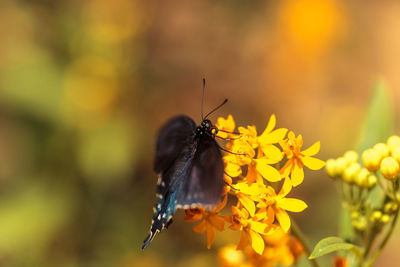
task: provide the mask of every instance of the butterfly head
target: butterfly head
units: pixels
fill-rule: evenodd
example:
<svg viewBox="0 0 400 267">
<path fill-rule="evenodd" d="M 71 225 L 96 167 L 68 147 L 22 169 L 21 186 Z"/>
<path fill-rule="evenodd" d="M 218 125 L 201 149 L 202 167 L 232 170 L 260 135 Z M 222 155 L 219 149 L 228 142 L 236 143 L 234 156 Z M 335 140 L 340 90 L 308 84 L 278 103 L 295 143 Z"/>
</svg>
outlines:
<svg viewBox="0 0 400 267">
<path fill-rule="evenodd" d="M 200 125 L 200 126 L 197 127 L 196 131 L 196 135 L 198 136 L 207 134 L 210 135 L 215 135 L 217 131 L 217 129 L 216 127 L 212 125 L 211 121 L 207 119 L 204 119 Z"/>
</svg>

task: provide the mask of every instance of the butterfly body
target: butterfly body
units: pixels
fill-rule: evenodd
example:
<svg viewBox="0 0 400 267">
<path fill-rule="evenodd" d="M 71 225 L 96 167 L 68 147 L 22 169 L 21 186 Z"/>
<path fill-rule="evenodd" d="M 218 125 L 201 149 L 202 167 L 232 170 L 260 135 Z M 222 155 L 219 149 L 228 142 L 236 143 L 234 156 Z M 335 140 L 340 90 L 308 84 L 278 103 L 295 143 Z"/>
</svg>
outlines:
<svg viewBox="0 0 400 267">
<path fill-rule="evenodd" d="M 212 126 L 210 120 L 203 120 L 200 126 L 196 126 L 195 122 L 190 118 L 186 116 L 176 116 L 170 120 L 161 128 L 156 145 L 156 153 L 154 165 L 154 171 L 158 174 L 157 191 L 156 193 L 157 201 L 154 207 L 154 213 L 149 235 L 144 242 L 142 249 L 146 248 L 150 243 L 156 234 L 169 226 L 172 221 L 172 216 L 178 208 L 186 209 L 198 207 L 202 207 L 208 210 L 213 208 L 218 202 L 221 196 L 223 188 L 223 167 L 222 156 L 218 145 L 215 140 L 215 135 L 218 129 Z"/>
</svg>

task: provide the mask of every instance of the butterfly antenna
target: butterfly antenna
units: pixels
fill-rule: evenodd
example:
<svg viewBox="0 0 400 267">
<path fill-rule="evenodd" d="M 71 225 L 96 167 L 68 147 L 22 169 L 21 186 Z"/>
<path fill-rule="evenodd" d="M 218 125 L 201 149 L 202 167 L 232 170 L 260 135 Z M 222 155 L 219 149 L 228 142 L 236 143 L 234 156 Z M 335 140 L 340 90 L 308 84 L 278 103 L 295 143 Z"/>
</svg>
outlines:
<svg viewBox="0 0 400 267">
<path fill-rule="evenodd" d="M 201 109 L 201 116 L 202 120 L 204 120 L 203 115 L 203 106 L 204 100 L 205 84 L 205 78 L 203 78 L 203 83 L 202 94 Z"/>
<path fill-rule="evenodd" d="M 207 114 L 204 118 L 205 119 L 210 115 L 221 107 L 228 102 L 228 99 L 225 99 L 222 103 Z"/>
</svg>

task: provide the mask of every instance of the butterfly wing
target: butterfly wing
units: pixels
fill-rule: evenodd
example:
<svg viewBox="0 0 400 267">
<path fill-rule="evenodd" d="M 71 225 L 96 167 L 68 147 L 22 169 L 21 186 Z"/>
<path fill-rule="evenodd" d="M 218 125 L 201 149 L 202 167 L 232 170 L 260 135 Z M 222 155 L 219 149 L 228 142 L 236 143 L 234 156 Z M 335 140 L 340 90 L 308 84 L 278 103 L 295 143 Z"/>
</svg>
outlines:
<svg viewBox="0 0 400 267">
<path fill-rule="evenodd" d="M 210 209 L 216 205 L 221 197 L 223 186 L 223 165 L 221 153 L 217 144 L 212 136 L 205 134 L 195 136 L 196 125 L 191 118 L 184 116 L 179 116 L 172 119 L 161 129 L 157 143 L 156 154 L 154 169 L 159 175 L 157 190 L 157 195 L 158 199 L 154 208 L 154 213 L 149 235 L 144 242 L 142 249 L 145 249 L 150 243 L 156 234 L 168 226 L 172 221 L 172 216 L 175 212 L 177 208 L 192 208 L 200 206 Z"/>
<path fill-rule="evenodd" d="M 154 164 L 154 170 L 156 173 L 160 173 L 171 167 L 178 157 L 182 154 L 183 150 L 189 146 L 193 143 L 193 137 L 196 127 L 195 122 L 190 118 L 186 116 L 180 115 L 182 116 L 177 116 L 169 120 L 160 130 L 156 146 L 156 154 Z"/>
<path fill-rule="evenodd" d="M 209 210 L 216 206 L 221 197 L 223 189 L 224 183 L 223 177 L 224 167 L 220 150 L 214 138 L 211 136 L 205 134 L 198 137 L 197 141 L 195 154 L 191 160 L 191 164 L 189 174 L 187 178 L 183 180 L 177 198 L 178 208 L 192 208 L 201 206 Z"/>
<path fill-rule="evenodd" d="M 172 222 L 171 219 L 176 210 L 177 200 L 177 195 L 182 181 L 189 173 L 195 149 L 194 136 L 196 125 L 192 119 L 186 116 L 177 116 L 168 121 L 161 129 L 158 138 L 156 146 L 156 154 L 154 164 L 154 169 L 158 176 L 157 189 L 156 191 L 157 201 L 154 207 L 154 213 L 152 223 L 149 234 L 144 243 L 142 249 L 145 249 L 150 243 L 156 234 L 160 232 Z"/>
</svg>

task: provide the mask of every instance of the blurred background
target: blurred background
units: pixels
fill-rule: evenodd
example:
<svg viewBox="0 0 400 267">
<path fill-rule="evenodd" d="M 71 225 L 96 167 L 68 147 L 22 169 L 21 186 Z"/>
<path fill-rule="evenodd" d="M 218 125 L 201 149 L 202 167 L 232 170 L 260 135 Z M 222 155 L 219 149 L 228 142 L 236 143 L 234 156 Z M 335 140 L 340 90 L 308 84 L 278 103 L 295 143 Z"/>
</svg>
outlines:
<svg viewBox="0 0 400 267">
<path fill-rule="evenodd" d="M 217 233 L 217 239 L 210 251 L 205 247 L 205 235 L 197 235 L 192 230 L 193 224 L 182 222 L 183 212 L 179 211 L 170 229 L 157 236 L 149 248 L 143 252 L 139 249 L 150 227 L 156 180 L 152 167 L 157 130 L 170 116 L 185 113 L 200 122 L 201 78 L 207 79 L 204 110 L 210 110 L 227 97 L 230 102 L 211 117 L 233 115 L 238 125 L 256 125 L 259 132 L 263 131 L 271 113 L 277 114 L 278 127 L 285 127 L 303 135 L 306 147 L 321 140 L 320 159 L 335 157 L 357 146 L 365 112 L 372 97 L 372 88 L 378 79 L 386 80 L 395 113 L 399 111 L 396 105 L 400 92 L 400 1 L 348 1 L 334 0 L 230 1 L 76 0 L 62 1 L 40 0 L 0 0 L 0 266 L 213 266 L 217 264 L 216 250 L 225 244 L 238 241 L 240 235 L 231 232 Z M 309 209 L 295 217 L 313 243 L 324 237 L 336 235 L 339 199 L 336 189 L 323 171 L 309 171 L 303 184 L 290 194 L 308 203 Z M 400 235 L 398 231 L 376 266 L 395 266 L 399 259 Z"/>
</svg>

